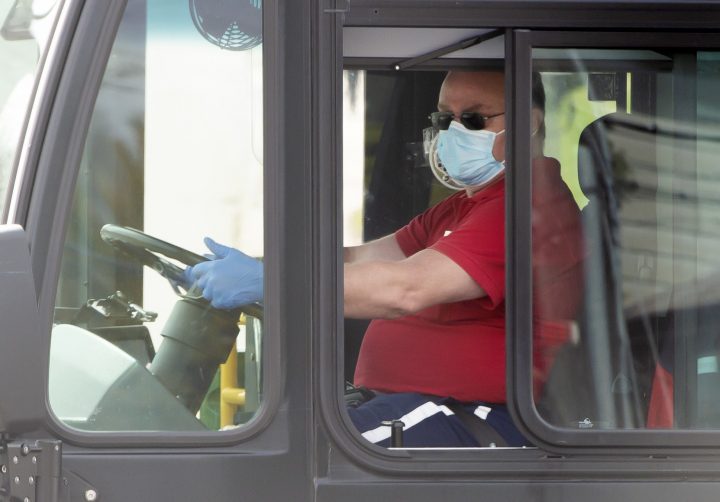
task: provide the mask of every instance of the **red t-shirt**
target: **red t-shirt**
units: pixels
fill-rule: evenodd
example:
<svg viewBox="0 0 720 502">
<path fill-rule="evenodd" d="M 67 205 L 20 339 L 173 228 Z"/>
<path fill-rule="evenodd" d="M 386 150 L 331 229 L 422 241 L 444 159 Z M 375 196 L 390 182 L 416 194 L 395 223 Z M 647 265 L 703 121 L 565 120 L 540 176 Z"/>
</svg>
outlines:
<svg viewBox="0 0 720 502">
<path fill-rule="evenodd" d="M 505 250 L 504 179 L 469 197 L 464 191 L 453 195 L 418 216 L 394 235 L 406 257 L 429 247 L 447 256 L 464 269 L 488 295 L 477 299 L 433 306 L 411 315 L 391 320 L 373 320 L 364 337 L 355 374 L 355 385 L 387 392 L 413 392 L 452 397 L 462 401 L 483 401 L 500 404 L 506 401 L 505 349 Z M 535 348 L 537 381 L 543 380 L 548 358 L 567 335 L 566 320 L 573 317 L 580 294 L 581 274 L 576 272 L 582 257 L 578 208 L 560 177 L 559 164 L 554 159 L 540 158 L 533 163 L 533 254 L 534 270 L 549 264 L 549 271 L 535 275 L 536 290 L 543 297 L 545 287 L 554 297 L 551 302 L 543 301 L 535 314 L 551 313 L 553 317 L 536 323 Z M 535 228 L 547 225 L 551 230 Z M 559 228 L 565 235 L 555 235 Z"/>
</svg>

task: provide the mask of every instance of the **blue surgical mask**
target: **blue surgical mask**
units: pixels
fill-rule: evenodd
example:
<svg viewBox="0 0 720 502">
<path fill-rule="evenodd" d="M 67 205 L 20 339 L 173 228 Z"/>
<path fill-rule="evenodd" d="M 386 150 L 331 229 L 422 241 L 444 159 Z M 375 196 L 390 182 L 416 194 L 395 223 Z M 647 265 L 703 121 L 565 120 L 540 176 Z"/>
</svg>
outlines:
<svg viewBox="0 0 720 502">
<path fill-rule="evenodd" d="M 446 131 L 442 129 L 439 133 L 437 153 L 442 165 L 452 179 L 465 186 L 480 186 L 488 184 L 504 171 L 504 163 L 495 159 L 492 152 L 496 136 L 505 133 L 504 129 L 498 133 L 486 130 L 470 130 L 454 120 Z"/>
</svg>

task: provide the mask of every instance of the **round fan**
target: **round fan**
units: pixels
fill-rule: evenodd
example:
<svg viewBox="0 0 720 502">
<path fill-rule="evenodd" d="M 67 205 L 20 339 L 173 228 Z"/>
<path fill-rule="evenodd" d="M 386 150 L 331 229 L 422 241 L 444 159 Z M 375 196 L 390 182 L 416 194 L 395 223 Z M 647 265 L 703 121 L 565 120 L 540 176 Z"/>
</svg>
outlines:
<svg viewBox="0 0 720 502">
<path fill-rule="evenodd" d="M 262 43 L 262 0 L 189 0 L 190 11 L 194 23 L 199 32 L 210 42 L 224 49 L 236 51 L 250 49 Z"/>
</svg>

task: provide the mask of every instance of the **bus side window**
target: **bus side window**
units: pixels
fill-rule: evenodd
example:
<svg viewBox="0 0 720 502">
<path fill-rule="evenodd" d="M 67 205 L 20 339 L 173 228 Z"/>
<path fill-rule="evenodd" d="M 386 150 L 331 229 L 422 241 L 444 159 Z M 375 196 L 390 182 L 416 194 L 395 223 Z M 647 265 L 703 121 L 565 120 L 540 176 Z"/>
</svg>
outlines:
<svg viewBox="0 0 720 502">
<path fill-rule="evenodd" d="M 675 428 L 720 427 L 720 407 L 711 390 L 718 377 L 716 336 L 720 306 L 715 283 L 720 264 L 716 250 L 720 242 L 713 188 L 716 178 L 718 99 L 711 87 L 717 84 L 717 62 L 714 52 L 646 54 L 651 64 L 635 69 L 632 52 L 606 50 L 603 56 L 615 62 L 614 89 L 611 93 L 592 93 L 592 75 L 596 57 L 577 51 L 575 65 L 586 70 L 548 72 L 548 83 L 563 78 L 577 83 L 569 88 L 557 87 L 561 105 L 573 96 L 573 106 L 558 106 L 550 117 L 547 149 L 569 158 L 575 154 L 578 180 L 565 176 L 584 208 L 581 215 L 586 256 L 582 308 L 576 337 L 566 350 L 573 354 L 568 364 L 559 364 L 544 390 L 545 401 L 539 406 L 541 415 L 552 424 L 576 429 Z M 569 152 L 561 137 L 579 138 L 577 150 Z M 601 110 L 596 96 L 603 96 L 613 109 Z M 572 119 L 584 114 L 591 119 L 580 127 Z M 552 303 L 552 299 L 540 297 L 539 302 Z M 545 65 L 538 56 L 536 64 Z"/>
</svg>

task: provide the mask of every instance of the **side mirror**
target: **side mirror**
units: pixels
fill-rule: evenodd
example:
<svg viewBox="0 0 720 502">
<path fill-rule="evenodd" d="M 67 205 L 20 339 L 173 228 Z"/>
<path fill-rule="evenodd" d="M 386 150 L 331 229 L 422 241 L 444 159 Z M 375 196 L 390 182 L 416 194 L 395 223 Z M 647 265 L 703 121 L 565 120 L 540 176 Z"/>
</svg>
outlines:
<svg viewBox="0 0 720 502">
<path fill-rule="evenodd" d="M 43 338 L 40 331 L 40 323 L 27 236 L 23 228 L 17 225 L 0 225 L 0 432 L 11 434 L 27 432 L 38 428 L 45 416 L 45 376 L 47 372 L 47 347 L 43 345 Z"/>
<path fill-rule="evenodd" d="M 11 41 L 24 40 L 32 40 L 33 37 L 30 31 L 30 25 L 32 21 L 32 6 L 30 1 L 26 0 L 16 0 L 11 8 L 0 29 L 0 35 L 3 39 Z"/>
</svg>

